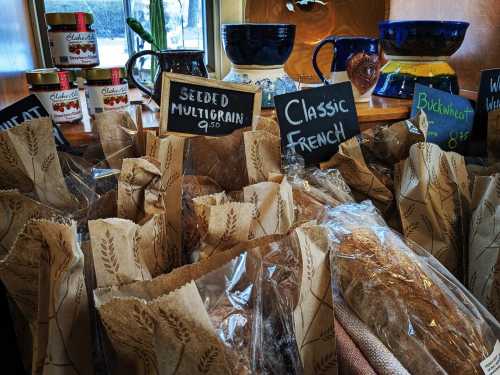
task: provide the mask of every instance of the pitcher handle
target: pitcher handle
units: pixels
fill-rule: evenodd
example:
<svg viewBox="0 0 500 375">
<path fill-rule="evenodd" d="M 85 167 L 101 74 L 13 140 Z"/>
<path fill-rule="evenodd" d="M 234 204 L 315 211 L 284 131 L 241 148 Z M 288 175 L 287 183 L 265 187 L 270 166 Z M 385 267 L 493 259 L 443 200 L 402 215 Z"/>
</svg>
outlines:
<svg viewBox="0 0 500 375">
<path fill-rule="evenodd" d="M 312 62 L 313 63 L 313 67 L 317 75 L 320 79 L 325 85 L 328 85 L 329 83 L 321 71 L 317 63 L 317 57 L 319 52 L 324 45 L 328 44 L 332 44 L 333 47 L 335 47 L 336 37 L 334 36 L 329 36 L 321 41 L 315 48 L 314 50 Z M 332 65 L 335 59 L 335 54 L 333 57 Z"/>
<path fill-rule="evenodd" d="M 136 87 L 152 98 L 154 94 L 153 91 L 148 88 L 139 82 L 135 77 L 133 73 L 133 69 L 137 60 L 138 59 L 143 56 L 149 55 L 154 56 L 159 59 L 159 54 L 155 51 L 149 50 L 145 50 L 137 53 L 132 56 L 128 61 L 126 65 L 128 78 L 134 83 Z"/>
</svg>

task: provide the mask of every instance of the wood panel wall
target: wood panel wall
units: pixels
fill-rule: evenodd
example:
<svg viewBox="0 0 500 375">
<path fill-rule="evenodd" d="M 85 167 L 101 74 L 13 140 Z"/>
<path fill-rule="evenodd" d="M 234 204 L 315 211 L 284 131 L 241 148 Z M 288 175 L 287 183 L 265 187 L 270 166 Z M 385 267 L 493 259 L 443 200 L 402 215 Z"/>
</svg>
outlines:
<svg viewBox="0 0 500 375">
<path fill-rule="evenodd" d="M 295 12 L 290 12 L 286 6 L 287 0 L 246 0 L 245 17 L 246 22 L 281 23 L 289 23 L 297 25 L 294 48 L 291 56 L 287 62 L 286 67 L 287 73 L 297 81 L 310 84 L 320 82 L 312 67 L 312 56 L 315 46 L 324 38 L 331 35 L 352 35 L 378 37 L 378 23 L 388 17 L 390 0 L 334 0 L 326 1 L 324 6 L 318 5 L 302 8 L 296 6 Z M 322 49 L 318 56 L 318 65 L 326 76 L 330 69 L 333 56 L 331 46 Z"/>
<path fill-rule="evenodd" d="M 454 20 L 468 21 L 470 24 L 463 45 L 450 61 L 451 65 L 456 69 L 462 89 L 477 91 L 479 83 L 479 71 L 483 69 L 500 67 L 500 0 L 391 0 L 390 15 L 392 19 L 409 19 Z"/>
<path fill-rule="evenodd" d="M 38 65 L 35 50 L 32 27 L 28 5 L 28 0 L 0 0 L 0 7 L 2 14 L 2 20 L 0 23 L 0 109 L 27 95 L 28 91 L 24 75 L 25 71 L 33 68 Z"/>
</svg>

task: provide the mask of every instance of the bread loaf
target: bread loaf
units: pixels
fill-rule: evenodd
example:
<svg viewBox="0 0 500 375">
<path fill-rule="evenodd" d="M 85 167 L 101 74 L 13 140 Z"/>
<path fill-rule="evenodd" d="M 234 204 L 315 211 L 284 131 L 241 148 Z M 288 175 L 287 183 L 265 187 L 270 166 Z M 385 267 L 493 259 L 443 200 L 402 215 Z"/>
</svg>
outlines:
<svg viewBox="0 0 500 375">
<path fill-rule="evenodd" d="M 335 249 L 335 259 L 334 263 L 337 285 L 349 306 L 374 332 L 412 374 L 450 374 L 457 375 L 483 374 L 479 363 L 491 354 L 495 341 L 494 334 L 468 297 L 455 287 L 450 288 L 450 279 L 436 272 L 401 239 L 397 234 L 386 227 L 368 226 L 361 223 L 358 227 L 347 230 L 348 234 L 340 234 L 340 240 Z"/>
</svg>

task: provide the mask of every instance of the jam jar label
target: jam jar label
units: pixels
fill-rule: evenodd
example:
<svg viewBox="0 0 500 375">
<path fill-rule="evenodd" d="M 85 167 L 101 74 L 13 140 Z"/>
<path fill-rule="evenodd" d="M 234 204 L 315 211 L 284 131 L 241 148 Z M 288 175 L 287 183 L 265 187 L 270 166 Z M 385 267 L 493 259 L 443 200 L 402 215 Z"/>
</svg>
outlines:
<svg viewBox="0 0 500 375">
<path fill-rule="evenodd" d="M 129 105 L 128 92 L 128 83 L 109 86 L 86 86 L 86 92 L 87 104 L 90 115 L 103 112 L 103 111 L 124 109 Z"/>
<path fill-rule="evenodd" d="M 80 99 L 79 90 L 77 88 L 73 89 L 60 91 L 48 91 L 34 92 L 43 105 L 55 123 L 63 123 L 76 121 L 82 119 L 82 112 L 80 104 Z"/>
<path fill-rule="evenodd" d="M 60 66 L 89 65 L 94 65 L 99 64 L 99 61 L 96 36 L 95 32 L 49 32 L 49 39 L 52 57 L 55 65 Z"/>
</svg>

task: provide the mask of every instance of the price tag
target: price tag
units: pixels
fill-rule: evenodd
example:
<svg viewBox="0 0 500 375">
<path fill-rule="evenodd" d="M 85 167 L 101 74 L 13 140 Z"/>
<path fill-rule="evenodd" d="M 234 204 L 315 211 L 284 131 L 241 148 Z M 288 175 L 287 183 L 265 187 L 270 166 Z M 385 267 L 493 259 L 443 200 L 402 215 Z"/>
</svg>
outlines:
<svg viewBox="0 0 500 375">
<path fill-rule="evenodd" d="M 485 375 L 496 375 L 500 374 L 500 342 L 497 340 L 493 350 L 492 354 L 485 359 L 480 363 L 480 365 Z"/>
<path fill-rule="evenodd" d="M 427 140 L 440 146 L 443 150 L 448 151 L 464 152 L 468 140 L 474 123 L 474 110 L 470 101 L 466 98 L 428 87 L 420 84 L 416 84 L 413 100 L 412 111 L 411 116 L 414 117 L 421 108 L 426 114 L 429 122 L 428 135 Z"/>
<path fill-rule="evenodd" d="M 287 149 L 292 149 L 304 157 L 305 162 L 309 165 L 319 163 L 327 160 L 338 151 L 339 145 L 344 141 L 360 133 L 354 99 L 350 81 L 282 95 L 275 97 L 276 110 L 280 127 L 282 148 L 285 154 Z"/>
<path fill-rule="evenodd" d="M 203 78 L 171 73 L 163 73 L 160 128 L 161 133 L 181 133 L 191 135 L 221 136 L 229 134 L 238 129 L 252 126 L 260 113 L 261 99 L 261 91 L 257 86 L 236 84 Z"/>
<path fill-rule="evenodd" d="M 481 78 L 478 96 L 478 113 L 487 113 L 496 110 L 500 110 L 500 69 L 490 69 L 481 71 Z"/>
</svg>

